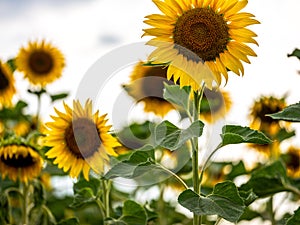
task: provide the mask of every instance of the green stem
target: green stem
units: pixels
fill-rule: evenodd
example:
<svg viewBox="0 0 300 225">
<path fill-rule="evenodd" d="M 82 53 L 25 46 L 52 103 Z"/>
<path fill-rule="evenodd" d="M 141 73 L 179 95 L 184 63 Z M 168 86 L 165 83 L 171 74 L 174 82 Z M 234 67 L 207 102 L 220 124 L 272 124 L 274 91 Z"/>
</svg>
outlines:
<svg viewBox="0 0 300 225">
<path fill-rule="evenodd" d="M 102 184 L 103 192 L 103 203 L 105 210 L 104 208 L 105 218 L 109 218 L 110 216 L 110 197 L 111 181 L 109 180 L 101 180 Z"/>
<path fill-rule="evenodd" d="M 296 188 L 290 185 L 286 184 L 284 185 L 286 189 L 287 190 L 299 196 L 300 196 L 300 191 Z"/>
<path fill-rule="evenodd" d="M 199 172 L 199 153 L 198 138 L 196 137 L 192 138 L 191 142 L 192 146 L 192 160 L 193 180 L 193 186 L 194 192 L 200 195 L 201 189 L 200 191 Z M 202 99 L 205 84 L 203 84 L 201 90 L 196 92 L 194 92 L 194 102 L 193 119 L 194 120 L 190 122 L 196 122 L 199 118 L 201 101 Z M 194 212 L 193 221 L 193 225 L 200 225 L 202 220 L 201 216 L 197 215 Z"/>
<path fill-rule="evenodd" d="M 29 203 L 28 194 L 29 196 L 29 186 L 27 184 L 23 184 L 23 188 L 22 192 L 23 196 L 22 207 L 22 223 L 26 225 L 27 223 L 28 225 L 28 213 L 27 211 Z"/>
<path fill-rule="evenodd" d="M 185 189 L 188 189 L 189 188 L 185 182 L 175 173 L 168 169 L 162 165 L 160 164 L 156 164 L 156 165 L 166 172 L 168 173 L 177 179 L 177 181 L 183 185 Z"/>
<path fill-rule="evenodd" d="M 160 195 L 158 201 L 158 205 L 157 205 L 159 217 L 159 224 L 162 225 L 168 225 L 167 217 L 165 215 L 165 204 L 164 199 L 163 195 L 164 197 L 164 192 L 165 188 L 163 183 L 160 188 Z"/>
<path fill-rule="evenodd" d="M 37 129 L 38 131 L 40 127 L 40 125 L 39 120 L 41 108 L 41 95 L 39 95 L 41 94 L 37 95 L 37 107 L 36 118 L 36 122 L 37 124 L 36 123 Z"/>
<path fill-rule="evenodd" d="M 273 197 L 270 197 L 269 201 L 267 203 L 267 208 L 270 218 L 271 223 L 272 225 L 276 225 L 275 214 L 274 216 L 273 205 Z"/>
</svg>

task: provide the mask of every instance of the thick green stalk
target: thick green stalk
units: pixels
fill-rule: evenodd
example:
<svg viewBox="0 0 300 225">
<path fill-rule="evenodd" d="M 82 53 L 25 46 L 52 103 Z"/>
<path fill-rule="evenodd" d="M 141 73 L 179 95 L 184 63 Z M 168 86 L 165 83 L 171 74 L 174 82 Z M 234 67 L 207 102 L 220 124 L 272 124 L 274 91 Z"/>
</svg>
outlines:
<svg viewBox="0 0 300 225">
<path fill-rule="evenodd" d="M 28 224 L 28 211 L 27 211 L 29 203 L 29 186 L 27 184 L 23 184 L 23 188 L 22 193 L 23 197 L 22 206 L 22 223 L 24 224 Z"/>
<path fill-rule="evenodd" d="M 273 197 L 272 195 L 267 203 L 267 208 L 270 218 L 271 223 L 272 225 L 276 225 L 275 215 L 273 209 Z"/>
<path fill-rule="evenodd" d="M 111 181 L 109 180 L 101 180 L 103 192 L 103 200 L 104 210 L 105 218 L 109 218 L 110 216 L 110 197 Z"/>
<path fill-rule="evenodd" d="M 194 192 L 195 192 L 200 195 L 201 190 L 200 192 L 199 172 L 199 153 L 198 138 L 196 137 L 191 140 L 192 148 L 192 160 L 193 180 L 193 186 Z M 193 119 L 194 120 L 190 122 L 194 122 L 199 119 L 200 109 L 201 100 L 203 95 L 204 87 L 204 83 L 200 91 L 194 92 L 194 102 Z M 201 216 L 194 214 L 193 219 L 193 225 L 201 225 Z"/>
</svg>

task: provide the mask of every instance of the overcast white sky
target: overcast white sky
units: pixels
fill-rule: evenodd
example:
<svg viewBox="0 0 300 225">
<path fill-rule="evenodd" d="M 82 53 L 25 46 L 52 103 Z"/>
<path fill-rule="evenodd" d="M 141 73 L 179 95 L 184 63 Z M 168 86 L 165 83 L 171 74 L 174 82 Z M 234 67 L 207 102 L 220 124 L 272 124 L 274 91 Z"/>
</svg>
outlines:
<svg viewBox="0 0 300 225">
<path fill-rule="evenodd" d="M 61 49 L 66 56 L 67 66 L 64 71 L 63 78 L 49 86 L 49 90 L 53 92 L 63 90 L 71 91 L 71 97 L 74 97 L 80 82 L 85 73 L 97 59 L 114 49 L 124 45 L 148 39 L 141 39 L 142 29 L 146 27 L 143 23 L 144 16 L 159 12 L 151 0 L 56 0 L 0 0 L 0 59 L 5 60 L 16 55 L 20 46 L 26 44 L 28 40 L 45 39 L 50 41 Z M 295 47 L 300 47 L 300 35 L 299 22 L 300 0 L 250 0 L 244 11 L 253 13 L 262 24 L 251 27 L 258 35 L 259 47 L 251 46 L 258 53 L 258 58 L 251 58 L 252 65 L 245 65 L 245 76 L 242 78 L 232 74 L 225 89 L 230 92 L 234 103 L 232 110 L 226 121 L 248 125 L 247 116 L 249 107 L 255 98 L 262 94 L 273 94 L 279 97 L 289 92 L 288 102 L 293 103 L 300 100 L 299 88 L 300 82 L 300 76 L 296 73 L 300 68 L 300 62 L 295 58 L 287 58 L 287 54 L 292 52 Z M 103 108 L 105 113 L 107 105 L 111 105 L 112 100 L 102 100 Z M 45 107 L 42 112 L 49 112 L 49 108 Z M 20 82 L 19 85 L 23 86 L 28 84 Z M 122 79 L 127 80 L 126 73 Z"/>
</svg>

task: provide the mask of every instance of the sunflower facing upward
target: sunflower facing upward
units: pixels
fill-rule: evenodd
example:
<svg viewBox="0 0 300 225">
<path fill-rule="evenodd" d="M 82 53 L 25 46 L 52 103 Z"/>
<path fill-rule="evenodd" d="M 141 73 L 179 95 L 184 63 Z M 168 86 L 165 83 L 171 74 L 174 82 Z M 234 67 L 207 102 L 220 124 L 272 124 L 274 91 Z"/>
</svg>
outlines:
<svg viewBox="0 0 300 225">
<path fill-rule="evenodd" d="M 24 73 L 24 76 L 28 79 L 31 84 L 37 85 L 44 86 L 52 82 L 58 78 L 62 75 L 62 71 L 65 65 L 65 60 L 63 54 L 56 48 L 49 43 L 46 43 L 44 40 L 40 42 L 30 42 L 26 48 L 24 47 L 21 48 L 16 58 L 16 65 L 18 70 Z"/>
<path fill-rule="evenodd" d="M 173 76 L 174 81 L 180 80 L 180 85 L 185 86 L 190 85 L 195 90 L 199 89 L 199 85 L 205 82 L 209 88 L 215 80 L 220 85 L 223 74 L 227 82 L 228 76 L 227 70 L 231 70 L 238 75 L 245 73 L 241 61 L 250 63 L 248 56 L 256 56 L 255 52 L 246 43 L 258 44 L 254 39 L 257 35 L 246 27 L 250 25 L 259 23 L 257 20 L 253 19 L 254 15 L 239 11 L 247 5 L 247 0 L 152 0 L 164 15 L 156 14 L 147 16 L 144 22 L 153 28 L 144 29 L 144 35 L 155 36 L 147 44 L 157 47 L 149 57 L 153 61 L 158 63 L 165 62 L 170 62 L 167 75 L 169 80 Z"/>
<path fill-rule="evenodd" d="M 61 112 L 56 109 L 55 110 L 58 116 L 51 116 L 54 121 L 46 123 L 46 126 L 50 129 L 46 130 L 45 145 L 52 147 L 45 155 L 49 158 L 55 158 L 54 164 L 56 164 L 66 172 L 70 170 L 70 177 L 77 178 L 82 170 L 85 179 L 89 181 L 89 174 L 90 168 L 100 175 L 104 170 L 104 163 L 109 161 L 108 155 L 117 156 L 113 148 L 121 145 L 116 140 L 112 135 L 108 133 L 111 127 L 106 125 L 107 120 L 105 119 L 106 115 L 99 116 L 99 111 L 93 114 L 92 113 L 92 102 L 88 100 L 83 108 L 79 101 L 73 101 L 73 111 L 68 105 L 64 103 L 64 106 L 66 113 Z"/>
<path fill-rule="evenodd" d="M 10 69 L 7 64 L 3 64 L 0 60 L 0 106 L 11 106 L 12 102 L 12 98 L 16 91 L 14 84 L 14 78 Z"/>
<path fill-rule="evenodd" d="M 144 65 L 144 62 L 138 62 L 135 66 L 133 71 L 130 76 L 131 79 L 129 84 L 123 85 L 124 88 L 130 96 L 134 98 L 138 102 L 144 103 L 144 112 L 152 112 L 157 115 L 162 117 L 166 115 L 170 110 L 174 109 L 173 105 L 164 99 L 163 96 L 164 82 L 171 84 L 175 84 L 171 81 L 167 80 L 167 66 L 148 66 Z"/>
</svg>

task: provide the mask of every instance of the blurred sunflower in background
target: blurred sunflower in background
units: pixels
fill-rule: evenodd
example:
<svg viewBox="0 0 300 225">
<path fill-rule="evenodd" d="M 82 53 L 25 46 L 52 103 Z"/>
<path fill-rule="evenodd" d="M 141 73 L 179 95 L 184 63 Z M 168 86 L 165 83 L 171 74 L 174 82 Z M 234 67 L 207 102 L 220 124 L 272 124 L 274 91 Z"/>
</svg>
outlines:
<svg viewBox="0 0 300 225">
<path fill-rule="evenodd" d="M 116 139 L 109 133 L 111 126 L 106 125 L 107 120 L 106 115 L 99 116 L 99 111 L 93 114 L 92 113 L 92 102 L 88 99 L 83 108 L 79 101 L 73 100 L 73 110 L 66 104 L 64 103 L 65 114 L 55 109 L 57 116 L 51 116 L 54 121 L 46 123 L 46 125 L 49 129 L 44 133 L 47 135 L 44 140 L 46 146 L 53 147 L 45 153 L 48 158 L 54 158 L 54 164 L 58 164 L 58 168 L 63 168 L 64 172 L 70 171 L 69 173 L 72 178 L 77 178 L 82 170 L 85 179 L 89 181 L 89 173 L 90 169 L 99 174 L 104 171 L 104 164 L 109 161 L 109 155 L 116 156 L 116 154 L 113 148 L 120 145 Z"/>
<path fill-rule="evenodd" d="M 207 88 L 205 88 L 200 107 L 200 118 L 209 123 L 213 123 L 220 119 L 225 117 L 225 116 L 229 111 L 231 107 L 232 103 L 229 93 L 223 90 L 217 89 L 210 90 Z"/>
<path fill-rule="evenodd" d="M 286 102 L 285 97 L 279 98 L 272 96 L 262 96 L 257 100 L 255 101 L 251 107 L 249 116 L 251 121 L 250 124 L 250 128 L 261 131 L 273 140 L 275 140 L 271 144 L 261 145 L 257 145 L 253 144 L 249 145 L 256 150 L 267 155 L 268 157 L 272 156 L 278 157 L 280 153 L 280 144 L 277 139 L 277 136 L 282 129 L 287 129 L 290 123 L 286 122 L 272 119 L 272 118 L 266 115 L 271 114 L 278 112 L 282 110 L 287 106 Z"/>
<path fill-rule="evenodd" d="M 285 154 L 282 155 L 282 157 L 286 165 L 287 169 L 287 174 L 292 177 L 295 178 L 299 178 L 300 176 L 300 149 L 294 146 L 290 146 Z"/>
<path fill-rule="evenodd" d="M 8 144 L 2 144 L 0 148 L 0 171 L 3 179 L 7 177 L 16 183 L 18 178 L 21 182 L 27 183 L 31 180 L 39 176 L 43 166 L 43 160 L 40 155 L 34 147 L 28 145 L 22 144 L 21 145 L 17 140 L 16 143 L 12 142 Z"/>
<path fill-rule="evenodd" d="M 29 42 L 28 47 L 22 47 L 19 52 L 16 58 L 16 65 L 18 70 L 24 73 L 24 76 L 34 85 L 39 85 L 43 87 L 48 84 L 52 82 L 58 78 L 62 76 L 62 71 L 65 65 L 65 60 L 63 55 L 60 50 L 53 46 L 49 43 L 46 43 L 44 40 L 40 42 L 34 41 L 36 42 Z"/>
<path fill-rule="evenodd" d="M 247 0 L 221 0 L 217 1 L 209 0 L 201 1 L 189 0 L 185 1 L 179 0 L 152 0 L 163 14 L 155 14 L 147 16 L 144 22 L 153 27 L 144 29 L 144 35 L 155 36 L 147 44 L 157 47 L 148 58 L 152 61 L 159 63 L 170 63 L 168 69 L 167 76 L 169 80 L 172 76 L 174 81 L 180 80 L 180 86 L 186 86 L 190 85 L 194 90 L 198 90 L 203 81 L 210 87 L 215 80 L 220 85 L 223 74 L 227 82 L 228 76 L 228 69 L 239 75 L 244 74 L 244 69 L 241 61 L 250 63 L 248 56 L 256 56 L 255 52 L 246 44 L 251 43 L 258 45 L 254 38 L 258 35 L 246 27 L 255 24 L 259 24 L 259 21 L 255 20 L 253 14 L 240 12 L 247 4 Z"/>
<path fill-rule="evenodd" d="M 15 85 L 15 81 L 11 70 L 8 65 L 3 63 L 0 60 L 0 106 L 3 107 L 7 107 L 11 106 L 13 97 L 16 92 Z"/>
<path fill-rule="evenodd" d="M 141 62 L 137 63 L 134 68 L 130 76 L 130 80 L 129 84 L 122 85 L 123 87 L 131 97 L 132 97 L 138 102 L 144 103 L 144 112 L 152 112 L 157 115 L 162 117 L 166 115 L 170 111 L 175 107 L 163 98 L 164 82 L 171 84 L 175 83 L 167 80 L 167 74 L 168 66 L 149 66 L 145 65 L 145 62 Z"/>
</svg>

